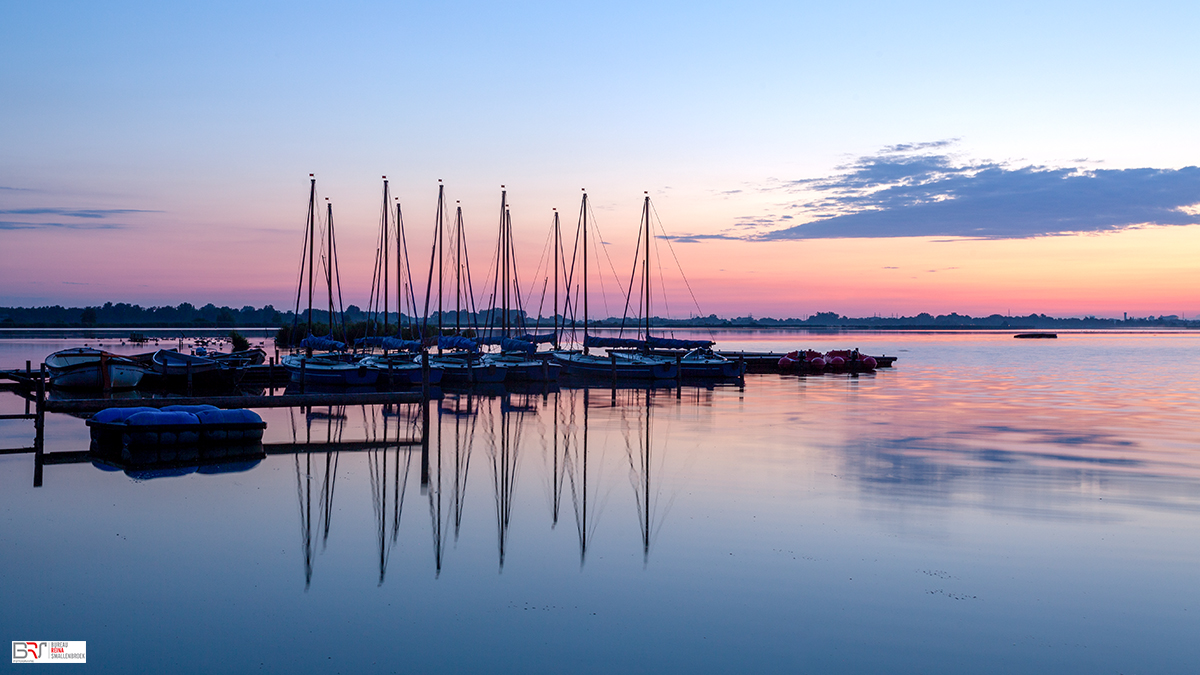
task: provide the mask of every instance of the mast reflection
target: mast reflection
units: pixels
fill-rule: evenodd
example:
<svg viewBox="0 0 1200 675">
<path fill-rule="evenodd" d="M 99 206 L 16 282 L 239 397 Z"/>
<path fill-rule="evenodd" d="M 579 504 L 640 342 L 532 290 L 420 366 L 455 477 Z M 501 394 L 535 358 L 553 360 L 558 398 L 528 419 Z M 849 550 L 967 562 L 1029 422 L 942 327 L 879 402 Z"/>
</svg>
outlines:
<svg viewBox="0 0 1200 675">
<path fill-rule="evenodd" d="M 382 441 L 385 447 L 368 450 L 368 464 L 372 495 L 372 502 L 378 528 L 377 537 L 379 571 L 378 586 L 383 584 L 391 551 L 398 539 L 403 506 L 412 464 L 411 453 L 402 448 L 402 432 L 405 426 L 397 417 L 391 406 L 385 406 L 381 411 L 382 424 L 378 420 L 373 407 L 368 421 L 366 408 L 363 409 L 364 425 L 368 430 L 369 440 Z M 388 508 L 389 488 L 391 495 L 391 512 Z"/>
<path fill-rule="evenodd" d="M 339 451 L 331 449 L 322 453 L 306 450 L 293 455 L 297 482 L 297 493 L 299 501 L 306 590 L 311 586 L 315 549 L 313 534 L 314 524 L 321 534 L 322 550 L 327 544 L 330 529 Z M 304 445 L 311 445 L 313 441 L 313 422 L 324 422 L 326 447 L 331 448 L 341 441 L 346 419 L 343 407 L 328 407 L 325 411 L 316 412 L 310 409 L 305 412 L 303 421 Z M 293 443 L 299 443 L 295 408 L 289 408 Z M 314 522 L 313 485 L 319 481 L 317 499 L 319 511 Z"/>
</svg>

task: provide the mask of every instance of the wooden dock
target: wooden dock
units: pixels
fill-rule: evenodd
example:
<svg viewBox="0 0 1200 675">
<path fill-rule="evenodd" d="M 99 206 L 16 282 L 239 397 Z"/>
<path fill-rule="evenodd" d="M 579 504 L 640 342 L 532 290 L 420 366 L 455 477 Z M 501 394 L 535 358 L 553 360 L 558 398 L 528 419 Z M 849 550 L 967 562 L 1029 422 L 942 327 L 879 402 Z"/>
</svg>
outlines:
<svg viewBox="0 0 1200 675">
<path fill-rule="evenodd" d="M 301 393 L 273 395 L 274 388 L 267 384 L 268 395 L 160 396 L 149 398 L 82 398 L 48 399 L 47 394 L 49 381 L 44 364 L 36 372 L 28 366 L 23 370 L 0 370 L 2 389 L 21 397 L 25 403 L 25 413 L 0 415 L 0 420 L 33 420 L 34 442 L 32 447 L 0 448 L 0 455 L 32 453 L 34 457 L 34 487 L 42 486 L 44 466 L 87 462 L 98 458 L 92 451 L 45 452 L 45 414 L 49 412 L 75 414 L 87 414 L 114 407 L 150 407 L 159 408 L 175 405 L 212 405 L 223 409 L 343 406 L 384 404 L 420 404 L 420 433 L 416 438 L 385 441 L 367 441 L 333 444 L 303 444 L 291 443 L 265 444 L 261 445 L 263 454 L 283 454 L 327 450 L 365 450 L 389 447 L 420 447 L 422 451 L 422 480 L 427 483 L 429 402 L 440 397 L 439 391 L 426 386 L 418 390 L 390 391 Z M 273 381 L 277 372 L 286 375 L 286 370 L 277 366 L 259 366 L 267 382 Z"/>
<path fill-rule="evenodd" d="M 175 405 L 212 405 L 222 409 L 336 406 L 381 404 L 420 403 L 426 399 L 419 390 L 399 392 L 349 392 L 267 395 L 238 395 L 116 399 L 108 398 L 84 399 L 49 399 L 45 401 L 46 412 L 67 413 L 94 413 L 106 408 L 121 407 L 150 407 L 159 408 Z"/>
</svg>

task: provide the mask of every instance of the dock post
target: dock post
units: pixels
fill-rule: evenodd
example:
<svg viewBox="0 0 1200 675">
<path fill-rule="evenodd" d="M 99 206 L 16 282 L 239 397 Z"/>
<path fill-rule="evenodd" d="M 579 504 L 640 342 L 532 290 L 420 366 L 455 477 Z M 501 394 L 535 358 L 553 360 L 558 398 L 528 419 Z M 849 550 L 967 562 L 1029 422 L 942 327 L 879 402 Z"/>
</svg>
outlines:
<svg viewBox="0 0 1200 675">
<path fill-rule="evenodd" d="M 43 483 L 44 449 L 44 427 L 46 384 L 46 366 L 42 362 L 37 388 L 37 398 L 35 422 L 35 433 L 34 446 L 35 450 L 34 487 L 41 487 Z"/>
<path fill-rule="evenodd" d="M 25 400 L 25 415 L 30 415 L 30 399 L 27 389 L 22 396 Z M 26 371 L 25 375 L 26 379 L 26 387 L 32 378 L 31 367 L 31 363 L 28 359 L 26 362 Z"/>
<path fill-rule="evenodd" d="M 430 441 L 429 437 L 430 415 L 430 398 L 426 395 L 421 402 L 422 410 L 421 453 L 421 470 L 420 483 L 423 494 L 428 490 L 429 480 L 429 461 Z M 427 365 L 428 353 L 424 352 L 424 359 L 425 365 Z M 422 372 L 427 372 L 424 367 Z"/>
<path fill-rule="evenodd" d="M 186 388 L 188 397 L 193 397 L 193 379 L 192 364 L 190 360 L 186 363 Z"/>
<path fill-rule="evenodd" d="M 268 377 L 267 390 L 270 392 L 269 395 L 274 396 L 274 375 L 275 357 L 271 357 L 269 360 L 268 371 Z"/>
<path fill-rule="evenodd" d="M 430 397 L 430 375 L 429 356 L 428 351 L 422 351 L 422 399 L 427 402 Z M 427 407 L 426 409 L 426 426 L 427 424 Z"/>
<path fill-rule="evenodd" d="M 616 354 L 609 351 L 611 374 L 611 379 L 614 385 L 614 387 L 617 380 L 617 375 Z"/>
<path fill-rule="evenodd" d="M 300 393 L 303 394 L 305 393 L 306 372 L 306 358 L 302 357 L 300 363 Z"/>
</svg>

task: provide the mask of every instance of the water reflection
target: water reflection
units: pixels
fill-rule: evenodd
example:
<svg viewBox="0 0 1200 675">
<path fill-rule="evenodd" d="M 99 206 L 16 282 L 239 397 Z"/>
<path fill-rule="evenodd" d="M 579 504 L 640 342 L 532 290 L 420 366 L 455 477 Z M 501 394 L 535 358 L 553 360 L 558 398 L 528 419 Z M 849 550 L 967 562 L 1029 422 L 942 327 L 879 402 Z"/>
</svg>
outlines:
<svg viewBox="0 0 1200 675">
<path fill-rule="evenodd" d="M 333 407 L 324 412 L 300 411 L 289 407 L 293 443 L 300 444 L 300 437 L 298 432 L 297 415 L 302 415 L 303 445 L 306 449 L 293 455 L 299 504 L 305 588 L 309 588 L 312 578 L 315 553 L 314 527 L 319 532 L 322 549 L 327 545 L 332 520 L 334 492 L 336 485 L 337 468 L 340 452 L 332 447 L 336 442 L 340 442 L 345 426 L 344 408 L 335 413 Z M 325 432 L 322 445 L 326 448 L 324 452 L 312 450 L 314 422 L 324 422 Z M 314 517 L 314 506 L 317 510 Z"/>
<path fill-rule="evenodd" d="M 1191 672 L 1196 656 L 1200 503 L 1200 362 L 1128 356 L 1166 352 L 1157 341 L 1121 337 L 1032 345 L 970 337 L 909 337 L 900 367 L 865 378 L 748 376 L 745 388 L 456 392 L 434 405 L 428 427 L 418 406 L 266 411 L 265 460 L 246 473 L 135 480 L 86 466 L 49 466 L 45 488 L 28 487 L 28 456 L 0 456 L 12 477 L 0 494 L 14 546 L 7 557 L 3 600 L 33 632 L 63 623 L 87 627 L 101 649 L 130 650 L 147 640 L 176 646 L 155 670 L 169 670 L 186 658 L 196 672 L 221 668 L 206 635 L 230 645 L 278 643 L 275 670 L 304 670 L 329 658 L 312 634 L 381 645 L 344 668 L 364 673 L 404 665 L 411 670 L 548 669 L 662 671 L 962 672 L 977 669 L 981 653 L 995 672 Z M 86 460 L 87 430 L 79 419 L 50 415 L 47 458 Z M 28 445 L 29 423 L 4 430 L 9 447 Z M 1180 342 L 1194 352 L 1200 336 Z"/>
<path fill-rule="evenodd" d="M 422 443 L 420 406 L 374 406 L 291 409 L 289 415 L 292 444 L 272 444 L 270 452 L 292 451 L 300 520 L 305 589 L 311 586 L 316 559 L 328 546 L 333 525 L 342 453 L 364 451 L 372 506 L 379 586 L 384 583 L 390 558 L 397 546 L 420 537 L 418 527 L 407 527 L 403 518 L 406 498 L 417 482 L 428 509 L 434 577 L 441 576 L 450 540 L 457 542 L 472 502 L 478 511 L 487 501 L 468 501 L 468 488 L 490 490 L 497 570 L 502 573 L 511 548 L 510 532 L 522 490 L 521 475 L 530 452 L 546 461 L 536 472 L 544 474 L 550 504 L 546 528 L 555 530 L 562 515 L 564 497 L 569 499 L 575 526 L 580 566 L 584 566 L 612 486 L 606 476 L 622 470 L 628 474 L 644 565 L 648 564 L 652 543 L 665 515 L 656 488 L 661 462 L 655 449 L 654 398 L 663 394 L 652 389 L 609 390 L 597 398 L 597 390 L 584 388 L 534 393 L 503 392 L 493 396 L 476 392 L 449 395 L 438 405 L 429 434 Z M 605 412 L 602 433 L 619 433 L 618 443 L 593 440 L 592 416 L 597 409 Z M 487 468 L 483 476 L 471 472 L 473 455 L 483 451 Z M 366 438 L 362 440 L 348 440 L 346 431 L 357 418 Z M 420 476 L 413 465 L 420 461 Z"/>
</svg>

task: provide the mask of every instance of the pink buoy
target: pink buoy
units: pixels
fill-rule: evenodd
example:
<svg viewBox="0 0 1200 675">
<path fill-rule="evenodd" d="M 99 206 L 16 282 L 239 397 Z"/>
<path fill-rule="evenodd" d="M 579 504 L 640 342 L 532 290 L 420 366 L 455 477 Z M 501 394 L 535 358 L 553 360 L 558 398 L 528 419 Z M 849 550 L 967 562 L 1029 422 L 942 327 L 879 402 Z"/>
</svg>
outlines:
<svg viewBox="0 0 1200 675">
<path fill-rule="evenodd" d="M 830 360 L 830 365 L 835 366 L 840 366 L 844 365 L 845 361 L 843 357 L 839 356 L 835 356 Z"/>
<path fill-rule="evenodd" d="M 870 356 L 866 356 L 866 357 L 862 359 L 862 363 L 865 368 L 872 370 L 877 367 L 877 362 L 875 358 Z"/>
<path fill-rule="evenodd" d="M 808 361 L 809 365 L 814 369 L 820 370 L 824 368 L 826 364 L 824 359 L 820 357 L 814 357 Z"/>
</svg>

